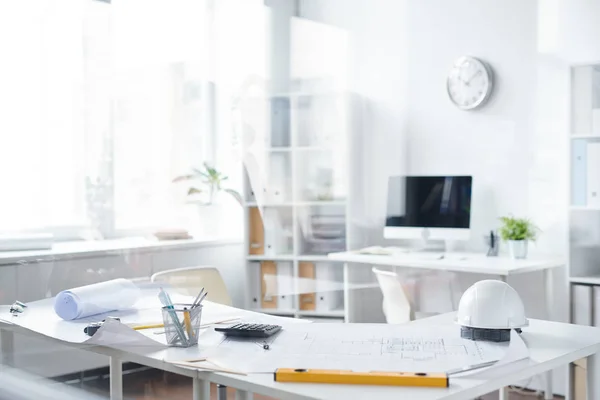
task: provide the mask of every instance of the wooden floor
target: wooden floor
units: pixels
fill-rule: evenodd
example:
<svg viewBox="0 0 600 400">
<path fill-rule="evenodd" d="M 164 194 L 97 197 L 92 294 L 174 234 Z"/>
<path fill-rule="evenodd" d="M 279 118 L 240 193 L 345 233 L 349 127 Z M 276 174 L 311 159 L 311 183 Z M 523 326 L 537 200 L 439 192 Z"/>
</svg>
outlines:
<svg viewBox="0 0 600 400">
<path fill-rule="evenodd" d="M 124 392 L 124 400 L 192 400 L 192 387 L 190 378 L 180 376 L 156 370 L 151 370 L 142 372 L 125 375 L 123 380 Z M 97 379 L 80 384 L 74 385 L 99 394 L 108 395 L 109 391 L 109 384 L 108 379 Z M 533 400 L 537 398 L 533 394 L 525 395 L 514 393 L 510 393 L 509 400 Z M 494 400 L 498 399 L 497 393 L 482 396 L 482 400 Z M 216 385 L 211 385 L 211 400 L 217 400 Z M 228 400 L 235 400 L 235 389 L 228 388 Z M 272 400 L 272 398 L 259 395 L 254 395 L 254 400 Z M 563 399 L 560 397 L 555 397 L 556 400 Z"/>
</svg>

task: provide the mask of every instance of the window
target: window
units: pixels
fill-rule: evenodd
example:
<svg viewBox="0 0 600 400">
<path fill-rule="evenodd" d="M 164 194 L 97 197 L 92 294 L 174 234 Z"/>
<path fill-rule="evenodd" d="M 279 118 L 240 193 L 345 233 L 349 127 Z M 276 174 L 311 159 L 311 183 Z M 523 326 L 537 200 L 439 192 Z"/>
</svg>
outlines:
<svg viewBox="0 0 600 400">
<path fill-rule="evenodd" d="M 152 229 L 179 221 L 184 213 L 186 189 L 172 183 L 174 177 L 207 161 L 231 176 L 230 185 L 240 187 L 241 165 L 232 151 L 232 103 L 240 86 L 252 75 L 265 76 L 265 8 L 261 0 L 114 0 L 23 0 L 2 5 L 0 15 L 0 49 L 4 57 L 0 69 L 0 182 L 3 194 L 0 198 L 0 232 L 49 231 L 76 238 L 82 230 L 91 228 L 106 237 Z"/>
</svg>

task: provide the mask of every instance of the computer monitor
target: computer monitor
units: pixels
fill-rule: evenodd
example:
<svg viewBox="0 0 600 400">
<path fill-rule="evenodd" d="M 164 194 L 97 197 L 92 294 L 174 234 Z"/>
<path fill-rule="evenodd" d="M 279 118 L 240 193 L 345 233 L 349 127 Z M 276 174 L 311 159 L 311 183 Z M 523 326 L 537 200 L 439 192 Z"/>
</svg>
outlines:
<svg viewBox="0 0 600 400">
<path fill-rule="evenodd" d="M 472 180 L 472 176 L 397 176 L 389 178 L 386 224 L 384 230 L 384 237 L 388 239 L 415 239 L 420 238 L 424 240 L 468 240 L 470 231 L 470 221 Z"/>
</svg>

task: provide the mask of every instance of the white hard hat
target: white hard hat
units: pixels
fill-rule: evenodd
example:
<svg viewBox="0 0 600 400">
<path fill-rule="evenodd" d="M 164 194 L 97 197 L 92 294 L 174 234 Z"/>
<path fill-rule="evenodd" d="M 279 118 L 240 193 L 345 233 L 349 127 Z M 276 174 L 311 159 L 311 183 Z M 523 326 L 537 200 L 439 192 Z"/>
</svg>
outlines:
<svg viewBox="0 0 600 400">
<path fill-rule="evenodd" d="M 515 290 L 505 282 L 494 280 L 484 280 L 476 283 L 466 290 L 460 300 L 457 315 L 456 322 L 462 326 L 466 327 L 488 329 L 511 329 L 524 327 L 529 325 L 521 298 Z"/>
</svg>

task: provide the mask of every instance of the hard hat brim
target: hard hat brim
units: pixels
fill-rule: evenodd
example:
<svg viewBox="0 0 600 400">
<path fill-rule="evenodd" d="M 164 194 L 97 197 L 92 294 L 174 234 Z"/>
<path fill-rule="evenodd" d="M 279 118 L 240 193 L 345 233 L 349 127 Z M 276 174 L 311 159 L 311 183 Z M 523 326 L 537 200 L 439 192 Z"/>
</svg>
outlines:
<svg viewBox="0 0 600 400">
<path fill-rule="evenodd" d="M 519 328 L 528 327 L 529 325 L 529 321 L 527 318 L 523 323 L 519 324 L 515 324 L 500 326 L 484 326 L 473 324 L 466 323 L 462 323 L 457 319 L 459 318 L 455 318 L 454 322 L 458 325 L 471 328 L 486 329 L 515 329 Z"/>
</svg>

